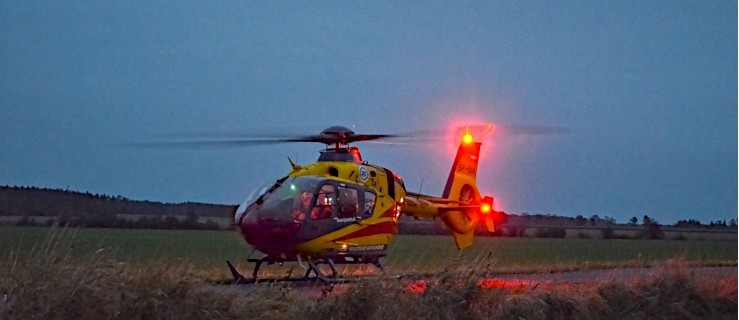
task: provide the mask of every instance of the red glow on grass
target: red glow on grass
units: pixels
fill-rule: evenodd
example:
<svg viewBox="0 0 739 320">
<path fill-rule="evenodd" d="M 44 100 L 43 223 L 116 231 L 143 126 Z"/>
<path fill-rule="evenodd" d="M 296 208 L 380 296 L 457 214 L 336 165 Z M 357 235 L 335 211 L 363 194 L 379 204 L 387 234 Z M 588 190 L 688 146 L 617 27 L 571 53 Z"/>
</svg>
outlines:
<svg viewBox="0 0 739 320">
<path fill-rule="evenodd" d="M 508 281 L 500 279 L 491 279 L 483 278 L 478 281 L 478 285 L 483 289 L 500 288 L 511 288 L 520 287 L 524 285 L 521 281 Z"/>
<path fill-rule="evenodd" d="M 477 285 L 482 289 L 503 288 L 519 288 L 523 287 L 527 285 L 527 281 L 513 280 L 508 280 L 489 278 L 482 278 L 477 281 Z M 421 294 L 425 293 L 429 286 L 428 280 L 415 280 L 405 285 L 404 288 L 408 292 L 416 294 Z"/>
<path fill-rule="evenodd" d="M 427 288 L 427 282 L 422 280 L 418 280 L 420 281 L 416 281 L 412 282 L 405 286 L 406 290 L 412 293 L 421 294 L 425 292 Z"/>
</svg>

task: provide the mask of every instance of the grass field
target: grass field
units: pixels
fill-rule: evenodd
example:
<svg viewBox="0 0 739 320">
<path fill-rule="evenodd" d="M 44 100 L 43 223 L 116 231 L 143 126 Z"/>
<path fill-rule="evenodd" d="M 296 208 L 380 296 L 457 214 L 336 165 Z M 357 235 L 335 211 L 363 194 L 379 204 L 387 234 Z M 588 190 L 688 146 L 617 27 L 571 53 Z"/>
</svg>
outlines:
<svg viewBox="0 0 739 320">
<path fill-rule="evenodd" d="M 694 275 L 687 267 L 693 264 L 736 264 L 737 241 L 605 240 L 507 238 L 480 238 L 473 249 L 458 255 L 450 238 L 441 236 L 400 236 L 390 249 L 387 265 L 396 272 L 438 268 L 426 281 L 423 291 L 408 287 L 408 283 L 392 277 L 375 277 L 357 284 L 343 294 L 327 294 L 319 298 L 307 296 L 282 284 L 260 287 L 248 293 L 203 280 L 225 276 L 224 259 L 242 259 L 248 249 L 235 232 L 91 229 L 61 229 L 2 227 L 0 231 L 0 251 L 5 257 L 0 263 L 0 319 L 273 319 L 568 319 L 735 319 L 737 310 L 737 276 Z M 487 261 L 495 261 L 494 269 L 516 271 L 655 264 L 654 274 L 642 279 L 607 279 L 576 283 L 559 283 L 483 288 L 478 281 L 482 275 L 490 276 Z M 459 258 L 461 263 L 449 264 Z"/>
<path fill-rule="evenodd" d="M 553 239 L 527 238 L 500 238 L 478 237 L 471 249 L 458 253 L 451 238 L 444 236 L 422 236 L 400 235 L 391 246 L 384 265 L 393 273 L 420 272 L 433 272 L 457 260 L 472 262 L 492 256 L 497 271 L 504 272 L 563 271 L 628 266 L 646 266 L 678 256 L 683 256 L 690 264 L 705 265 L 737 265 L 737 241 L 651 240 Z M 251 250 L 236 232 L 222 231 L 144 230 L 113 229 L 72 229 L 64 231 L 73 233 L 71 255 L 80 256 L 103 248 L 118 259 L 136 262 L 156 261 L 188 264 L 215 279 L 228 276 L 225 260 L 236 262 L 244 271 L 251 268 L 244 260 Z M 6 256 L 13 252 L 22 255 L 47 237 L 50 229 L 31 227 L 0 227 L 0 253 Z M 357 269 L 346 269 L 347 273 Z"/>
</svg>

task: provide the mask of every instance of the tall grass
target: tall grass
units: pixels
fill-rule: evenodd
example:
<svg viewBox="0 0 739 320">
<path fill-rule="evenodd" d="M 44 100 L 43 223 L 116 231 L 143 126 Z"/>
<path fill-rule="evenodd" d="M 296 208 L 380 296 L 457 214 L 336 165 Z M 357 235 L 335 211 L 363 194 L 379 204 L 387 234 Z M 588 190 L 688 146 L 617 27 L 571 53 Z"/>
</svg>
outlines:
<svg viewBox="0 0 739 320">
<path fill-rule="evenodd" d="M 407 285 L 390 281 L 369 282 L 353 287 L 350 292 L 325 299 L 321 304 L 313 305 L 307 314 L 316 319 L 380 319 L 395 318 L 426 319 L 722 319 L 735 319 L 737 311 L 737 277 L 704 277 L 693 274 L 683 258 L 677 258 L 655 269 L 651 275 L 639 278 L 623 279 L 607 279 L 585 282 L 563 282 L 507 286 L 504 281 L 487 287 L 480 285 L 479 278 L 490 277 L 488 265 L 462 265 L 440 271 L 419 290 L 409 290 Z"/>
<path fill-rule="evenodd" d="M 683 258 L 673 259 L 655 269 L 650 276 L 625 279 L 604 279 L 586 282 L 566 282 L 512 285 L 481 285 L 480 278 L 494 278 L 494 257 L 482 256 L 471 263 L 463 262 L 446 266 L 423 280 L 401 280 L 380 277 L 357 283 L 340 292 L 332 292 L 328 287 L 321 296 L 306 295 L 305 291 L 284 285 L 243 288 L 211 285 L 192 265 L 171 262 L 123 260 L 103 249 L 84 255 L 71 255 L 74 231 L 59 229 L 33 248 L 31 253 L 10 253 L 0 265 L 0 319 L 329 319 L 622 319 L 698 319 L 735 318 L 737 311 L 737 276 L 719 277 L 694 274 Z"/>
<path fill-rule="evenodd" d="M 0 270 L 0 319 L 94 319 L 117 318 L 123 319 L 192 318 L 238 318 L 247 315 L 244 309 L 235 304 L 237 300 L 225 293 L 205 290 L 202 282 L 197 279 L 187 265 L 162 264 L 154 261 L 145 263 L 112 259 L 103 248 L 82 257 L 70 256 L 73 232 L 61 228 L 51 233 L 47 240 L 35 246 L 30 254 L 11 253 Z"/>
</svg>

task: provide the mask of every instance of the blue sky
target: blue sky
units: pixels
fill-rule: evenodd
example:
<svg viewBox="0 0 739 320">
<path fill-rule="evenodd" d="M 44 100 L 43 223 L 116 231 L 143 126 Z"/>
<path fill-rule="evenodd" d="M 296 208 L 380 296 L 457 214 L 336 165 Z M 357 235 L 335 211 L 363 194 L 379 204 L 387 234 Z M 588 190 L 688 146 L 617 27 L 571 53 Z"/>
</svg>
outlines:
<svg viewBox="0 0 739 320">
<path fill-rule="evenodd" d="M 494 195 L 499 209 L 511 212 L 612 216 L 621 221 L 647 214 L 667 223 L 694 217 L 702 221 L 737 218 L 737 7 L 736 1 L 594 1 L 352 2 L 235 2 L 197 3 L 133 1 L 1 1 L 0 12 L 0 184 L 64 188 L 167 202 L 239 203 L 256 188 L 288 172 L 287 155 L 303 163 L 314 161 L 322 145 L 286 145 L 228 150 L 151 150 L 114 147 L 116 143 L 136 142 L 173 133 L 221 130 L 313 133 L 333 125 L 353 126 L 357 132 L 387 133 L 445 127 L 472 122 L 564 126 L 573 132 L 567 135 L 498 137 L 484 142 L 479 182 L 482 193 Z M 443 147 L 428 145 L 401 147 L 361 145 L 365 159 L 400 173 L 411 190 L 439 195 L 454 156 L 450 141 Z"/>
</svg>

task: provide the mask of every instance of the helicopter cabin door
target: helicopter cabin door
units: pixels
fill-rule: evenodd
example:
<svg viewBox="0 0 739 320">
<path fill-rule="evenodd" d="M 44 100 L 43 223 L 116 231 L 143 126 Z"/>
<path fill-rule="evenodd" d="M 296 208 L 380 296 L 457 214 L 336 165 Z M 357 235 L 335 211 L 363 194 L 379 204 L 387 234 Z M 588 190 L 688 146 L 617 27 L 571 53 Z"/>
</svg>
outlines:
<svg viewBox="0 0 739 320">
<path fill-rule="evenodd" d="M 313 227 L 309 229 L 316 235 L 323 234 L 337 230 L 368 217 L 366 210 L 365 199 L 365 189 L 359 186 L 349 185 L 342 183 L 338 183 L 331 181 L 325 181 L 318 190 L 313 207 L 310 214 L 310 220 Z"/>
</svg>

